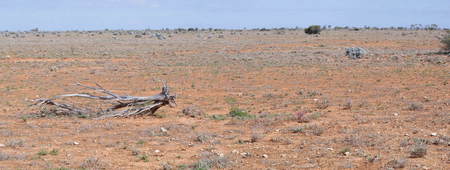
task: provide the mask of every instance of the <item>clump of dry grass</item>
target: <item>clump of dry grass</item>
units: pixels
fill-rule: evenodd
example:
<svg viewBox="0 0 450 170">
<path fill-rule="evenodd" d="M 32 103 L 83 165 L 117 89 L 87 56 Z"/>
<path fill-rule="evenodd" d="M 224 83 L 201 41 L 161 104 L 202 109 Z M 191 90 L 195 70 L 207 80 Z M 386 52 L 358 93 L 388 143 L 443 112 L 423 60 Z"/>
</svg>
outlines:
<svg viewBox="0 0 450 170">
<path fill-rule="evenodd" d="M 24 145 L 24 141 L 20 139 L 13 139 L 8 141 L 7 140 L 6 146 L 15 148 L 19 147 L 23 147 Z"/>
<path fill-rule="evenodd" d="M 406 166 L 407 160 L 402 158 L 403 159 L 394 159 L 386 163 L 385 166 L 387 168 L 392 168 L 397 169 L 404 168 Z"/>
<path fill-rule="evenodd" d="M 410 152 L 410 158 L 419 158 L 424 157 L 427 153 L 427 146 L 424 144 L 415 144 L 412 148 Z"/>
<path fill-rule="evenodd" d="M 411 111 L 415 111 L 422 110 L 423 108 L 423 104 L 418 102 L 411 102 L 410 104 L 409 102 L 407 109 Z"/>
<path fill-rule="evenodd" d="M 450 31 L 448 31 L 448 34 L 442 38 L 441 37 L 441 42 L 444 46 L 443 45 L 443 50 L 448 51 L 446 52 L 450 52 Z"/>
<path fill-rule="evenodd" d="M 84 169 L 93 170 L 102 170 L 107 169 L 108 165 L 103 162 L 99 159 L 95 157 L 90 157 L 83 161 L 81 165 L 80 164 L 80 168 Z"/>
<path fill-rule="evenodd" d="M 322 99 L 316 102 L 315 104 L 317 109 L 325 109 L 329 107 L 330 105 L 330 103 L 328 99 L 324 98 L 325 99 Z"/>
<path fill-rule="evenodd" d="M 201 158 L 198 162 L 193 165 L 193 169 L 200 170 L 205 170 L 214 168 L 215 169 L 221 169 L 226 168 L 232 166 L 232 161 L 226 156 L 222 155 L 218 155 L 211 152 L 205 152 L 201 153 Z"/>
</svg>

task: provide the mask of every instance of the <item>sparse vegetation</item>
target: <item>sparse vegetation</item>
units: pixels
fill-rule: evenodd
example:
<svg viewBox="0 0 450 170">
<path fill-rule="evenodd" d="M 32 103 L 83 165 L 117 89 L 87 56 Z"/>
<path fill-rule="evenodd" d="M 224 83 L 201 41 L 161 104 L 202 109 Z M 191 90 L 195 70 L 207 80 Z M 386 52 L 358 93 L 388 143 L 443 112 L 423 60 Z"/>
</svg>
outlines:
<svg viewBox="0 0 450 170">
<path fill-rule="evenodd" d="M 412 158 L 420 158 L 424 157 L 427 153 L 427 148 L 426 144 L 420 143 L 413 145 L 412 149 L 411 147 L 410 156 Z"/>
<path fill-rule="evenodd" d="M 216 115 L 212 115 L 211 118 L 211 119 L 216 120 L 225 120 L 226 118 L 226 116 L 225 115 L 215 114 Z"/>
<path fill-rule="evenodd" d="M 203 152 L 201 155 L 201 159 L 196 163 L 193 165 L 194 169 L 199 170 L 207 170 L 213 168 L 221 169 L 226 168 L 231 166 L 231 162 L 227 156 L 220 156 L 210 152 Z"/>
<path fill-rule="evenodd" d="M 441 42 L 443 45 L 443 50 L 449 52 L 450 52 L 450 31 L 447 31 L 447 35 L 445 35 L 442 39 L 441 37 Z"/>
<path fill-rule="evenodd" d="M 232 108 L 229 113 L 230 116 L 233 117 L 240 119 L 244 119 L 253 118 L 256 116 L 250 114 L 245 110 L 238 108 Z"/>
<path fill-rule="evenodd" d="M 305 132 L 305 128 L 301 126 L 299 127 L 295 127 L 290 129 L 291 132 L 294 133 L 304 133 Z"/>
<path fill-rule="evenodd" d="M 316 107 L 319 109 L 325 109 L 329 107 L 330 103 L 328 99 L 320 99 L 322 100 L 318 100 L 316 103 Z"/>
<path fill-rule="evenodd" d="M 149 156 L 145 154 L 141 154 L 143 155 L 138 155 L 139 160 L 143 161 L 144 162 L 149 162 L 150 160 L 149 161 Z"/>
<path fill-rule="evenodd" d="M 6 144 L 6 146 L 15 148 L 19 147 L 23 147 L 25 142 L 23 141 L 25 140 L 17 139 L 10 139 L 12 140 L 8 140 Z"/>
<path fill-rule="evenodd" d="M 42 156 L 48 155 L 50 153 L 48 151 L 43 149 L 44 150 L 40 150 L 37 154 L 37 155 Z"/>
<path fill-rule="evenodd" d="M 187 107 L 182 110 L 182 113 L 187 116 L 194 117 L 203 117 L 205 114 L 203 110 L 199 107 L 194 105 Z"/>
<path fill-rule="evenodd" d="M 396 169 L 405 168 L 407 161 L 406 159 L 392 159 L 394 160 L 390 160 L 385 166 L 387 168 L 392 168 Z"/>
<path fill-rule="evenodd" d="M 93 170 L 107 169 L 108 166 L 102 161 L 99 159 L 94 157 L 90 157 L 90 158 L 85 159 L 80 166 L 80 168 L 84 169 Z"/>
<path fill-rule="evenodd" d="M 408 110 L 412 111 L 416 111 L 424 109 L 423 108 L 423 104 L 418 102 L 412 102 L 408 104 Z"/>
<path fill-rule="evenodd" d="M 0 169 L 161 169 L 248 169 L 253 167 L 261 169 L 390 169 L 394 168 L 431 169 L 445 169 L 450 139 L 446 130 L 450 122 L 448 108 L 450 101 L 446 97 L 449 93 L 447 52 L 434 52 L 443 46 L 435 39 L 443 34 L 443 30 L 412 30 L 408 28 L 363 28 L 343 27 L 333 31 L 330 26 L 318 36 L 305 34 L 301 28 L 269 28 L 262 31 L 249 29 L 243 30 L 210 29 L 150 30 L 67 31 L 11 32 L 0 31 L 0 94 L 4 97 L 0 101 Z M 112 93 L 127 95 L 151 95 L 161 92 L 159 79 L 167 80 L 171 87 L 170 92 L 177 96 L 177 106 L 160 108 L 151 116 L 129 116 L 96 120 L 102 112 L 119 112 L 143 106 L 139 103 L 111 100 L 104 102 L 79 98 L 59 98 L 52 101 L 93 109 L 82 114 L 72 115 L 49 106 L 36 116 L 37 107 L 26 107 L 38 98 L 50 98 L 56 95 L 76 92 L 107 96 L 72 84 L 77 82 L 95 85 L 95 81 L 109 88 Z M 345 55 L 346 47 L 366 48 L 369 52 L 357 61 Z M 131 106 L 107 110 L 114 104 Z M 146 106 L 162 101 L 145 102 Z"/>
</svg>

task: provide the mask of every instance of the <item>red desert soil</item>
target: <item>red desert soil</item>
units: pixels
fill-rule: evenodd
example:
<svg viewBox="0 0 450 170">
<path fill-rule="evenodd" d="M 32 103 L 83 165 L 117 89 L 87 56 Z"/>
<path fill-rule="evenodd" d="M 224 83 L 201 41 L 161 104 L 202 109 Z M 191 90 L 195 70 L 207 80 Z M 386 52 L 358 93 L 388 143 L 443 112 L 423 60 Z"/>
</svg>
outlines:
<svg viewBox="0 0 450 170">
<path fill-rule="evenodd" d="M 165 168 L 182 169 L 208 168 L 217 169 L 373 169 L 403 167 L 407 169 L 450 169 L 450 61 L 449 56 L 432 54 L 441 48 L 437 35 L 444 35 L 443 31 L 367 31 L 325 31 L 319 36 L 305 35 L 301 30 L 291 31 L 279 31 L 161 32 L 167 39 L 159 40 L 147 34 L 140 38 L 127 31 L 85 32 L 23 33 L 24 37 L 13 38 L 5 33 L 0 34 L 0 169 L 161 169 Z M 116 93 L 138 96 L 152 95 L 160 92 L 161 83 L 155 80 L 166 80 L 178 98 L 176 108 L 163 107 L 153 116 L 96 120 L 88 118 L 53 116 L 40 117 L 30 114 L 40 109 L 35 107 L 29 107 L 33 98 L 47 98 L 61 94 L 85 91 L 73 85 L 77 82 L 89 84 L 98 83 Z M 345 47 L 363 47 L 369 52 L 363 59 L 353 60 L 345 56 Z M 204 111 L 206 115 L 194 117 L 184 115 L 181 110 L 190 106 L 195 106 Z M 229 116 L 231 108 L 239 108 L 248 112 L 252 115 L 241 119 Z M 74 101 L 83 106 L 99 107 L 100 103 L 85 99 Z M 298 113 L 305 113 L 301 119 L 297 117 Z"/>
</svg>

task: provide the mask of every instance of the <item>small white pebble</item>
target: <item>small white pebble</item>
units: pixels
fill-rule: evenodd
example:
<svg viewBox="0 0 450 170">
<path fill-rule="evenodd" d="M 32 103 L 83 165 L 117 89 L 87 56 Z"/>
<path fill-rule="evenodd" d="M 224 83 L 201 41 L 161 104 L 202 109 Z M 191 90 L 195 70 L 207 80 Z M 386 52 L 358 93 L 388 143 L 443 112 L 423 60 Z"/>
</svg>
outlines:
<svg viewBox="0 0 450 170">
<path fill-rule="evenodd" d="M 437 136 L 437 133 L 431 133 L 431 136 Z"/>
<path fill-rule="evenodd" d="M 0 147 L 5 147 L 6 145 L 0 143 Z"/>
<path fill-rule="evenodd" d="M 156 150 L 153 152 L 158 153 L 160 152 L 160 150 Z"/>
<path fill-rule="evenodd" d="M 73 144 L 75 145 L 79 145 L 79 142 L 74 141 Z"/>
<path fill-rule="evenodd" d="M 246 152 L 243 152 L 239 154 L 244 158 L 249 156 L 250 154 Z"/>
<path fill-rule="evenodd" d="M 346 156 L 348 156 L 352 153 L 348 152 L 345 152 L 344 155 Z"/>
<path fill-rule="evenodd" d="M 232 150 L 233 155 L 234 154 L 238 154 L 240 152 L 236 150 Z"/>
<path fill-rule="evenodd" d="M 264 158 L 268 158 L 268 155 L 267 154 L 263 154 L 262 157 Z"/>
</svg>

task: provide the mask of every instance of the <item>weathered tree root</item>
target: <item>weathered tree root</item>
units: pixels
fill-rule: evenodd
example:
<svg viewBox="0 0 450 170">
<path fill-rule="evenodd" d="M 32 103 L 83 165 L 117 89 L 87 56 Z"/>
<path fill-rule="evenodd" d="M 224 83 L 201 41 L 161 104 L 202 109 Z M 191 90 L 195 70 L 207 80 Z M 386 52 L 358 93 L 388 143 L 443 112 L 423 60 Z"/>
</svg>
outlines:
<svg viewBox="0 0 450 170">
<path fill-rule="evenodd" d="M 100 117 L 96 117 L 96 119 L 100 119 L 112 117 L 125 117 L 145 115 L 153 115 L 157 110 L 163 106 L 168 105 L 173 108 L 176 104 L 175 100 L 177 95 L 171 95 L 169 92 L 169 88 L 164 81 L 164 85 L 162 89 L 161 93 L 151 96 L 138 97 L 136 96 L 124 96 L 116 94 L 104 88 L 96 83 L 96 87 L 88 86 L 77 83 L 78 86 L 88 89 L 93 90 L 100 93 L 106 94 L 106 96 L 98 96 L 87 93 L 80 93 L 59 95 L 49 99 L 36 99 L 33 105 L 44 106 L 52 106 L 56 107 L 56 111 L 62 113 L 65 115 L 91 115 L 96 112 L 94 112 L 89 109 L 85 108 L 79 108 L 71 105 L 55 102 L 54 100 L 61 98 L 74 97 L 78 97 L 98 100 L 107 101 L 117 102 L 111 107 L 96 114 Z"/>
</svg>

